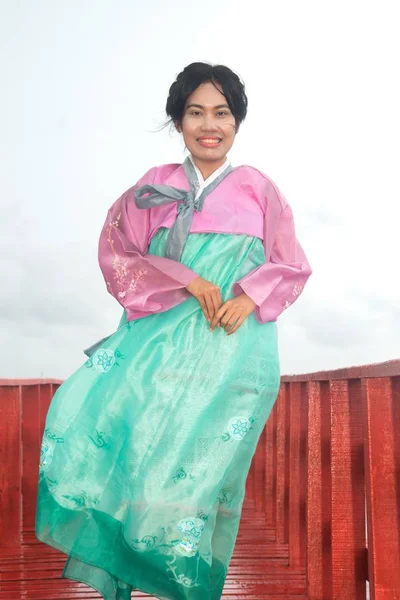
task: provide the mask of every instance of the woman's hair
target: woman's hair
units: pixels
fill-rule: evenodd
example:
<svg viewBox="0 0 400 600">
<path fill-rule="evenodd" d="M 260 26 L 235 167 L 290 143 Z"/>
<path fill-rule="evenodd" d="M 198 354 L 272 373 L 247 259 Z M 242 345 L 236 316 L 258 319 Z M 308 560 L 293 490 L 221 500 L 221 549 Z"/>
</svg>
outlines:
<svg viewBox="0 0 400 600">
<path fill-rule="evenodd" d="M 206 82 L 211 82 L 216 88 L 218 84 L 225 97 L 238 127 L 245 118 L 247 113 L 248 100 L 245 91 L 245 86 L 237 74 L 227 67 L 222 65 L 213 65 L 201 62 L 196 62 L 189 65 L 180 72 L 170 88 L 166 106 L 166 111 L 167 115 L 171 119 L 166 123 L 181 123 L 187 99 L 198 86 Z"/>
</svg>

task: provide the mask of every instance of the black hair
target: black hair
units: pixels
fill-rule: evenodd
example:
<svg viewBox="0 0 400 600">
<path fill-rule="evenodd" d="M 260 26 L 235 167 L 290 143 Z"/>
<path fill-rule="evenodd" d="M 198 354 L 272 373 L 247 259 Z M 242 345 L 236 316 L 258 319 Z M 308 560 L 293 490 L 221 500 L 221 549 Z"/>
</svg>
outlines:
<svg viewBox="0 0 400 600">
<path fill-rule="evenodd" d="M 239 76 L 226 66 L 220 65 L 213 65 L 202 62 L 195 62 L 185 67 L 178 75 L 176 79 L 170 88 L 166 106 L 166 111 L 167 115 L 171 119 L 166 123 L 181 123 L 184 113 L 184 109 L 187 99 L 200 84 L 207 82 L 211 82 L 218 89 L 217 84 L 221 88 L 222 92 L 226 99 L 238 127 L 245 118 L 247 113 L 248 100 L 245 91 L 245 87 Z"/>
</svg>

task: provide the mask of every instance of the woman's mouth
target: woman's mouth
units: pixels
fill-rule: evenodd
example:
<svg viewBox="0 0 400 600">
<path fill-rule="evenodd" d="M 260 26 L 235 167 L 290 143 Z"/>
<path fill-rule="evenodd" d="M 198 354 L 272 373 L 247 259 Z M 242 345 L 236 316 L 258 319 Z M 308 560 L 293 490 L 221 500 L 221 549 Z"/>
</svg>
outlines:
<svg viewBox="0 0 400 600">
<path fill-rule="evenodd" d="M 204 147 L 211 148 L 218 146 L 222 140 L 219 138 L 198 138 L 198 143 Z"/>
</svg>

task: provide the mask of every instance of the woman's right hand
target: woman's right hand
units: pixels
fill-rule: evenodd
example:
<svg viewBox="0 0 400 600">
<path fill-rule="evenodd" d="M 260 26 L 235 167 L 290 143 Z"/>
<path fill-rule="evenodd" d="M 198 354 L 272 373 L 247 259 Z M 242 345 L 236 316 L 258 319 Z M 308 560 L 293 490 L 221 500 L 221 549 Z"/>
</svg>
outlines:
<svg viewBox="0 0 400 600">
<path fill-rule="evenodd" d="M 216 313 L 222 305 L 222 299 L 219 286 L 216 285 L 197 275 L 186 288 L 198 301 L 200 304 L 207 321 L 210 323 Z"/>
</svg>

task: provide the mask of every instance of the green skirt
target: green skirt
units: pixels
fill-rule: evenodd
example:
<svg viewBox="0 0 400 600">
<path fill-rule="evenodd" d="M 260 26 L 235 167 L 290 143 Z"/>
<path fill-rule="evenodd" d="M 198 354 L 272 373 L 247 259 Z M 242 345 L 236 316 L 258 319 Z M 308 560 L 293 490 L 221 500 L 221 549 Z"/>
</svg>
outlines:
<svg viewBox="0 0 400 600">
<path fill-rule="evenodd" d="M 276 399 L 280 380 L 276 322 L 259 324 L 253 312 L 235 334 L 228 337 L 222 327 L 210 332 L 197 299 L 191 297 L 183 303 L 165 312 L 129 322 L 123 317 L 119 328 L 58 390 L 52 400 L 47 416 L 41 451 L 36 527 L 38 539 L 66 553 L 68 557 L 62 576 L 88 584 L 99 591 L 105 600 L 129 599 L 132 587 L 165 600 L 219 600 L 221 596 L 239 525 L 247 475 L 258 440 Z M 202 276 L 219 285 L 224 300 L 231 298 L 233 283 L 266 260 L 261 239 L 242 235 L 202 233 L 189 235 L 181 261 Z M 168 230 L 162 228 L 151 241 L 149 253 L 164 256 Z"/>
</svg>

